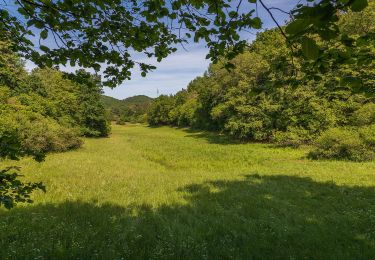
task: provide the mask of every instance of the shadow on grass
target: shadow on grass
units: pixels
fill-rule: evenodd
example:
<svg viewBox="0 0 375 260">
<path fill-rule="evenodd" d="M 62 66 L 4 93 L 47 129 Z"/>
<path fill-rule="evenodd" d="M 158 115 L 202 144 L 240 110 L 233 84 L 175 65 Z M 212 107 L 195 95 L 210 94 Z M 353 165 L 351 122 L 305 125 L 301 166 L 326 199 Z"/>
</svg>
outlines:
<svg viewBox="0 0 375 260">
<path fill-rule="evenodd" d="M 183 131 L 187 133 L 186 137 L 188 137 L 200 139 L 204 139 L 208 142 L 212 144 L 220 144 L 224 145 L 235 144 L 240 144 L 247 143 L 242 141 L 234 139 L 230 137 L 220 133 L 207 131 L 199 130 L 188 128 L 184 128 Z"/>
<path fill-rule="evenodd" d="M 158 258 L 183 259 L 225 259 L 230 258 L 247 259 L 372 259 L 375 254 L 375 188 L 338 186 L 332 183 L 317 183 L 308 178 L 285 176 L 264 177 L 254 174 L 237 181 L 216 181 L 186 186 L 179 190 L 186 199 L 187 204 L 153 208 L 147 205 L 134 205 L 126 208 L 109 204 L 100 206 L 93 203 L 77 202 L 67 202 L 55 205 L 40 205 L 0 212 L 0 259 L 13 258 L 22 258 L 117 259 L 121 258 L 142 259 Z"/>
<path fill-rule="evenodd" d="M 222 145 L 231 144 L 241 144 L 246 143 L 239 140 L 237 140 L 223 134 L 218 133 L 218 132 L 202 130 L 189 127 L 182 127 L 166 125 L 149 125 L 148 127 L 152 129 L 162 128 L 163 127 L 167 127 L 184 131 L 186 133 L 187 133 L 186 137 L 189 137 L 199 139 L 204 139 L 208 142 L 212 144 L 224 144 Z"/>
</svg>

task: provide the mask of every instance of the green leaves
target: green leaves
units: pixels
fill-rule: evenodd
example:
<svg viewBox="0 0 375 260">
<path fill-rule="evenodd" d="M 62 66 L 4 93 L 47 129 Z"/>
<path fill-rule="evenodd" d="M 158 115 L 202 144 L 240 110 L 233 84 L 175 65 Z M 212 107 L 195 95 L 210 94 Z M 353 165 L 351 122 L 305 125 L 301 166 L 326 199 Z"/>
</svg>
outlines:
<svg viewBox="0 0 375 260">
<path fill-rule="evenodd" d="M 174 0 L 170 2 L 157 0 L 132 1 L 114 1 L 110 0 L 92 1 L 51 0 L 35 1 L 20 0 L 15 3 L 19 6 L 18 13 L 12 16 L 7 10 L 1 10 L 0 17 L 6 26 L 0 25 L 0 34 L 9 36 L 13 42 L 20 43 L 14 48 L 26 58 L 32 60 L 39 66 L 49 66 L 65 64 L 68 59 L 83 67 L 94 68 L 99 64 L 106 63 L 109 68 L 105 70 L 104 77 L 108 80 L 104 83 L 110 87 L 115 87 L 125 80 L 130 79 L 132 67 L 140 65 L 134 60 L 138 52 L 150 57 L 156 58 L 159 62 L 174 52 L 172 46 L 185 42 L 190 38 L 196 41 L 204 41 L 209 49 L 208 57 L 213 63 L 218 62 L 221 58 L 230 59 L 243 52 L 245 45 L 242 36 L 244 31 L 262 29 L 262 20 L 254 15 L 256 7 L 243 9 L 235 4 L 233 0 Z M 303 45 L 303 52 L 310 60 L 316 60 L 319 52 L 312 40 L 303 39 L 302 36 L 317 34 L 324 40 L 331 40 L 338 36 L 339 31 L 336 25 L 340 11 L 346 12 L 349 8 L 357 12 L 363 10 L 368 4 L 368 0 L 323 0 L 319 1 L 307 0 L 316 4 L 298 4 L 291 14 L 294 20 L 284 28 L 289 41 L 301 41 Z M 32 47 L 32 30 L 40 31 L 40 39 L 45 40 L 52 34 L 55 42 L 49 42 L 39 48 L 46 53 L 42 55 Z M 256 3 L 256 0 L 248 0 L 249 3 Z M 46 48 L 52 47 L 53 52 Z"/>
<path fill-rule="evenodd" d="M 258 17 L 254 17 L 256 18 L 252 19 L 252 27 L 256 29 L 261 29 L 262 25 L 262 22 L 260 18 Z"/>
<path fill-rule="evenodd" d="M 24 183 L 18 178 L 22 175 L 19 174 L 20 167 L 9 167 L 0 170 L 0 206 L 4 206 L 7 210 L 13 208 L 16 204 L 20 202 L 31 203 L 33 202 L 30 197 L 31 193 L 36 190 L 41 190 L 45 192 L 45 186 L 41 183 Z"/>
<path fill-rule="evenodd" d="M 49 52 L 50 50 L 47 46 L 43 45 L 41 45 L 39 46 L 41 50 L 45 52 Z"/>
<path fill-rule="evenodd" d="M 352 11 L 357 12 L 361 11 L 368 6 L 368 1 L 366 0 L 354 0 L 351 5 L 350 7 Z"/>
<path fill-rule="evenodd" d="M 311 60 L 317 60 L 319 56 L 319 48 L 316 43 L 315 40 L 312 39 L 307 37 L 303 37 L 302 40 L 301 44 L 302 48 L 302 51 L 305 57 Z"/>
<path fill-rule="evenodd" d="M 297 19 L 288 24 L 285 29 L 286 33 L 292 36 L 296 35 L 300 33 L 308 28 L 308 25 L 309 27 L 311 23 L 309 20 L 305 19 Z"/>
<path fill-rule="evenodd" d="M 41 39 L 46 39 L 48 36 L 48 31 L 49 30 L 45 29 L 41 31 L 40 35 Z"/>
<path fill-rule="evenodd" d="M 357 89 L 361 87 L 362 85 L 362 80 L 360 78 L 356 77 L 345 77 L 341 79 L 340 84 L 346 86 L 348 86 L 354 89 Z"/>
</svg>

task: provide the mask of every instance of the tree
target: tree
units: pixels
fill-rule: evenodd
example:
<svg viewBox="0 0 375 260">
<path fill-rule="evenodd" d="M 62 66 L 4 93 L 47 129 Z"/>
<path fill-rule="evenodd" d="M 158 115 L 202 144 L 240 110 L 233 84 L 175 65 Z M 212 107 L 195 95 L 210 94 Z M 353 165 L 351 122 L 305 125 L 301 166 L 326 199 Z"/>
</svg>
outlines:
<svg viewBox="0 0 375 260">
<path fill-rule="evenodd" d="M 173 96 L 170 96 L 162 95 L 155 99 L 151 107 L 149 114 L 148 121 L 150 125 L 166 125 L 171 123 L 170 112 L 173 108 L 174 100 Z"/>
<path fill-rule="evenodd" d="M 340 34 L 336 23 L 339 12 L 345 12 L 349 10 L 356 12 L 363 10 L 367 5 L 367 0 L 322 0 L 312 3 L 308 0 L 299 3 L 290 13 L 293 21 L 283 30 L 274 18 L 271 7 L 266 6 L 263 0 L 234 1 L 230 0 L 175 0 L 171 1 L 157 0 L 96 0 L 90 1 L 54 0 L 16 0 L 15 3 L 18 7 L 14 14 L 5 7 L 12 1 L 6 1 L 0 8 L 0 34 L 1 40 L 7 39 L 14 43 L 13 49 L 40 66 L 51 66 L 55 64 L 67 64 L 93 68 L 97 71 L 103 69 L 106 80 L 105 84 L 112 87 L 131 77 L 131 68 L 138 64 L 143 76 L 155 66 L 134 60 L 134 53 L 140 52 L 159 61 L 176 51 L 175 45 L 185 43 L 190 37 L 195 41 L 204 40 L 209 48 L 208 58 L 215 63 L 223 56 L 228 60 L 243 52 L 248 43 L 240 37 L 240 32 L 252 29 L 261 29 L 262 20 L 256 16 L 258 4 L 266 9 L 290 44 L 295 40 L 302 41 L 305 47 L 304 52 L 307 57 L 314 59 L 318 57 L 319 51 L 313 38 L 307 36 L 313 33 L 330 40 Z M 39 34 L 38 49 L 33 45 L 32 38 L 34 33 Z M 254 3 L 252 7 L 240 8 L 246 2 Z M 227 63 L 226 68 L 232 68 L 233 64 Z M 53 39 L 53 45 L 46 38 Z"/>
<path fill-rule="evenodd" d="M 272 142 L 285 145 L 311 144 L 327 129 L 337 127 L 354 127 L 353 132 L 358 131 L 358 127 L 366 127 L 370 130 L 360 130 L 371 133 L 373 120 L 375 60 L 375 49 L 370 36 L 375 32 L 375 17 L 372 11 L 373 3 L 361 13 L 340 14 L 339 29 L 347 33 L 347 37 L 324 40 L 316 34 L 311 35 L 324 52 L 314 63 L 303 54 L 303 44 L 296 44 L 292 50 L 277 28 L 260 33 L 247 50 L 230 61 L 235 67 L 229 72 L 222 66 L 227 62 L 224 58 L 216 64 L 211 64 L 203 77 L 198 77 L 189 84 L 188 88 L 169 98 L 172 104 L 161 109 L 162 99 L 154 106 L 149 114 L 150 123 L 159 124 L 182 125 L 220 131 L 234 138 L 250 141 Z M 194 98 L 194 106 L 190 103 L 189 96 Z M 168 118 L 158 123 L 163 116 Z M 366 16 L 362 23 L 357 21 Z M 364 23 L 366 31 L 362 30 Z"/>
<path fill-rule="evenodd" d="M 73 74 L 69 74 L 67 77 L 78 85 L 78 92 L 77 97 L 79 105 L 79 114 L 78 123 L 82 129 L 83 135 L 90 137 L 104 137 L 108 136 L 110 131 L 110 127 L 105 114 L 105 109 L 101 101 L 101 95 L 103 92 L 100 77 L 88 73 L 81 69 L 77 71 Z"/>
<path fill-rule="evenodd" d="M 29 73 L 24 69 L 24 65 L 19 57 L 11 50 L 9 42 L 0 42 L 0 162 L 5 159 L 18 160 L 25 156 L 30 156 L 39 162 L 43 161 L 48 152 L 60 152 L 80 147 L 82 143 L 80 136 L 107 136 L 109 132 L 109 126 L 105 117 L 105 111 L 101 101 L 101 94 L 102 88 L 99 78 L 84 71 L 79 71 L 74 74 L 67 75 L 55 69 L 36 69 Z M 32 202 L 29 195 L 36 189 L 46 190 L 42 183 L 24 183 L 17 167 L 9 167 L 0 170 L 0 206 L 10 208 L 21 202 Z"/>
</svg>

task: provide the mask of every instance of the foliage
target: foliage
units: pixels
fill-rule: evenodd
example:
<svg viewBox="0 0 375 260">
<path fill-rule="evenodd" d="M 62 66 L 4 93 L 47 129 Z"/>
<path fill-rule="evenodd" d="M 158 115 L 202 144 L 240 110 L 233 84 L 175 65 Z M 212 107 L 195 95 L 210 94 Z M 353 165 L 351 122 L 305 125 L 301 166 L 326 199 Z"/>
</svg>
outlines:
<svg viewBox="0 0 375 260">
<path fill-rule="evenodd" d="M 0 129 L 0 158 L 18 159 L 19 156 L 22 155 L 21 138 L 20 134 L 18 130 L 18 126 L 16 122 L 12 120 L 8 115 L 8 117 L 4 115 L 3 110 L 4 106 L 1 106 Z"/>
<path fill-rule="evenodd" d="M 152 104 L 152 106 L 148 115 L 148 121 L 150 125 L 162 125 L 167 124 L 171 122 L 169 112 L 170 114 L 170 112 L 174 106 L 173 101 L 174 101 L 172 96 L 160 95 Z"/>
<path fill-rule="evenodd" d="M 219 131 L 236 139 L 251 141 L 271 142 L 283 145 L 297 146 L 303 144 L 310 144 L 325 131 L 331 128 L 346 126 L 363 126 L 373 124 L 374 108 L 374 100 L 375 50 L 371 36 L 374 32 L 372 28 L 358 36 L 352 20 L 366 12 L 366 23 L 375 28 L 374 3 L 363 12 L 358 13 L 341 14 L 337 27 L 346 29 L 346 24 L 351 26 L 353 32 L 349 36 L 358 39 L 362 37 L 362 42 L 343 43 L 343 39 L 332 38 L 328 40 L 316 34 L 312 35 L 321 48 L 325 48 L 326 52 L 314 63 L 304 57 L 303 46 L 294 46 L 292 50 L 281 34 L 275 29 L 259 33 L 256 39 L 245 52 L 229 61 L 236 66 L 229 72 L 224 68 L 225 60 L 216 64 L 211 64 L 207 72 L 190 83 L 186 89 L 173 96 L 157 98 L 149 114 L 149 123 L 153 125 L 180 125 Z M 352 60 L 352 54 L 363 62 Z M 357 26 L 362 28 L 362 24 L 358 23 Z M 371 20 L 369 14 L 373 15 Z"/>
<path fill-rule="evenodd" d="M 24 183 L 19 180 L 20 175 L 18 174 L 19 168 L 15 167 L 8 167 L 0 171 L 0 206 L 4 206 L 5 208 L 10 209 L 16 205 L 16 203 L 23 202 L 31 203 L 33 202 L 30 198 L 30 194 L 35 190 L 39 189 L 45 192 L 45 186 L 41 182 L 37 183 Z"/>
<path fill-rule="evenodd" d="M 8 41 L 3 41 L 2 42 L 0 38 L 0 54 L 1 52 L 0 59 L 0 86 L 6 86 L 12 90 L 16 90 L 22 87 L 25 80 L 26 73 L 22 62 L 16 54 L 11 49 L 11 43 Z"/>
<path fill-rule="evenodd" d="M 79 71 L 72 75 L 67 75 L 55 69 L 35 69 L 31 73 L 27 73 L 20 58 L 12 51 L 10 42 L 0 42 L 0 160 L 6 159 L 17 160 L 24 156 L 31 156 L 38 161 L 43 161 L 48 152 L 61 152 L 80 147 L 82 143 L 80 136 L 108 136 L 110 128 L 106 119 L 104 107 L 101 103 L 100 96 L 102 87 L 99 79 L 83 71 Z M 29 195 L 33 190 L 43 188 L 40 183 L 24 183 L 19 180 L 20 175 L 15 173 L 9 174 L 10 169 L 6 169 L 1 172 L 5 182 L 0 182 L 1 198 L 1 204 L 8 208 L 12 207 L 18 202 L 31 202 Z"/>
<path fill-rule="evenodd" d="M 40 66 L 51 66 L 55 64 L 90 67 L 98 71 L 103 68 L 106 79 L 106 85 L 114 87 L 131 76 L 131 69 L 138 64 L 143 76 L 155 66 L 135 61 L 136 53 L 142 53 L 149 57 L 154 57 L 159 61 L 176 51 L 175 44 L 187 42 L 190 38 L 196 42 L 201 40 L 205 41 L 209 49 L 208 57 L 215 63 L 223 56 L 230 60 L 244 51 L 248 43 L 241 37 L 242 31 L 262 29 L 262 21 L 258 16 L 258 6 L 265 8 L 273 20 L 272 8 L 265 5 L 263 0 L 240 1 L 236 3 L 230 0 L 188 0 L 161 1 L 157 0 L 131 1 L 110 0 L 92 1 L 72 1 L 68 0 L 50 1 L 19 0 L 14 2 L 16 6 L 11 13 L 8 8 L 12 1 L 5 1 L 0 10 L 0 30 L 1 40 L 8 39 L 15 43 L 12 48 Z M 314 39 L 308 35 L 314 33 L 325 39 L 332 39 L 339 35 L 338 27 L 335 23 L 338 18 L 338 13 L 350 10 L 356 12 L 363 10 L 368 4 L 367 0 L 322 0 L 310 5 L 311 0 L 298 3 L 290 13 L 293 19 L 282 33 L 290 41 L 302 42 L 304 55 L 315 60 L 319 57 L 319 48 Z M 39 37 L 38 48 L 34 48 L 33 37 Z M 227 63 L 226 68 L 232 68 L 233 64 Z"/>
<path fill-rule="evenodd" d="M 375 123 L 375 103 L 369 103 L 364 105 L 354 112 L 352 116 L 352 124 L 359 126 L 361 126 L 373 124 Z"/>
<path fill-rule="evenodd" d="M 26 150 L 38 155 L 39 156 L 43 156 L 49 152 L 61 152 L 81 147 L 82 142 L 77 133 L 74 129 L 64 127 L 60 125 L 54 121 L 46 119 L 41 118 L 39 119 L 35 119 L 32 121 L 25 122 L 20 131 L 23 138 L 22 145 Z"/>
<path fill-rule="evenodd" d="M 80 149 L 72 153 L 62 153 L 51 156 L 41 165 L 24 159 L 20 163 L 24 171 L 37 173 L 26 177 L 47 183 L 50 188 L 46 194 L 39 192 L 32 196 L 36 203 L 8 211 L 0 208 L 0 259 L 43 258 L 86 259 L 260 259 L 372 259 L 374 254 L 375 162 L 358 163 L 343 161 L 312 161 L 304 158 L 308 151 L 303 148 L 295 149 L 255 143 L 241 144 L 223 142 L 223 136 L 207 132 L 165 127 L 153 128 L 137 125 L 118 126 L 114 124 L 111 139 L 85 139 L 85 149 Z"/>
<path fill-rule="evenodd" d="M 2 109 L 0 113 L 0 138 L 1 158 L 18 159 L 23 156 L 29 155 L 34 157 L 36 160 L 41 161 L 43 160 L 47 152 L 52 152 L 65 151 L 71 149 L 80 147 L 82 142 L 79 137 L 79 134 L 73 129 L 67 128 L 59 124 L 53 119 L 44 117 L 34 112 L 29 111 L 25 109 L 1 105 Z"/>
<path fill-rule="evenodd" d="M 108 136 L 110 128 L 105 116 L 105 111 L 101 99 L 102 87 L 100 83 L 100 79 L 82 70 L 78 70 L 75 74 L 70 74 L 66 75 L 59 71 L 50 69 L 36 69 L 31 72 L 29 82 L 29 86 L 23 89 L 19 99 L 23 105 L 29 106 L 36 112 L 42 113 L 43 115 L 54 119 L 67 126 L 75 126 L 80 128 L 83 135 L 88 136 L 100 137 Z"/>
<path fill-rule="evenodd" d="M 371 125 L 359 128 L 359 133 L 360 137 L 367 147 L 371 150 L 372 149 L 375 153 L 375 124 L 373 124 Z"/>
<path fill-rule="evenodd" d="M 219 65 L 211 65 L 207 73 L 190 84 L 186 91 L 182 91 L 174 97 L 157 99 L 149 115 L 149 123 L 154 124 L 161 122 L 165 124 L 180 125 L 180 121 L 169 117 L 177 118 L 186 112 L 194 119 L 186 120 L 182 124 L 189 126 L 222 131 L 238 139 L 260 141 L 273 141 L 298 144 L 308 143 L 325 130 L 336 125 L 348 124 L 352 113 L 367 103 L 372 104 L 372 99 L 368 95 L 366 91 L 371 88 L 372 80 L 365 77 L 374 70 L 374 65 L 359 68 L 355 71 L 350 69 L 345 65 L 337 65 L 316 78 L 302 70 L 296 77 L 294 67 L 305 67 L 305 60 L 301 57 L 294 57 L 293 63 L 288 49 L 282 37 L 275 30 L 260 34 L 249 50 L 231 61 L 237 67 L 229 73 Z M 338 73 L 350 75 L 362 70 L 366 72 L 357 76 L 363 79 L 365 86 L 361 89 L 354 89 L 348 85 L 342 86 L 335 80 Z M 188 98 L 180 98 L 184 95 L 190 97 L 188 102 L 195 105 L 189 107 L 189 112 L 184 108 Z"/>
<path fill-rule="evenodd" d="M 375 126 L 373 126 L 363 129 L 358 130 L 356 129 L 332 128 L 322 134 L 322 136 L 317 139 L 316 144 L 316 148 L 309 155 L 311 158 L 316 159 L 322 158 L 325 159 L 343 159 L 357 161 L 363 161 L 370 160 L 375 158 L 375 148 L 374 144 Z"/>
<path fill-rule="evenodd" d="M 90 137 L 107 137 L 110 132 L 110 126 L 106 116 L 105 108 L 101 100 L 102 89 L 102 85 L 99 77 L 92 75 L 88 73 L 83 70 L 79 70 L 74 74 L 70 74 L 69 77 L 74 83 L 78 84 L 78 90 L 79 116 L 78 123 L 81 127 L 83 135 Z"/>
<path fill-rule="evenodd" d="M 119 124 L 125 124 L 126 122 L 139 123 L 147 123 L 147 113 L 149 109 L 153 99 L 147 96 L 139 95 L 120 100 L 110 97 L 102 96 L 102 100 L 109 116 L 109 119 Z"/>
</svg>

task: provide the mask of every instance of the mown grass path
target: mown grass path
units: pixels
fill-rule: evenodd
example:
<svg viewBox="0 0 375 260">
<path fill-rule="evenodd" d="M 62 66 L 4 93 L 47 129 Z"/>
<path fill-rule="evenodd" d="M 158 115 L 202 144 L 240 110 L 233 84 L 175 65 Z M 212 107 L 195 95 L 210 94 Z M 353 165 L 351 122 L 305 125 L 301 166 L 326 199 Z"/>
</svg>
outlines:
<svg viewBox="0 0 375 260">
<path fill-rule="evenodd" d="M 361 163 L 326 161 L 311 161 L 305 158 L 306 150 L 302 149 L 277 148 L 262 144 L 233 144 L 218 135 L 166 128 L 150 128 L 142 126 L 113 126 L 113 136 L 103 139 L 87 139 L 82 149 L 66 153 L 49 155 L 44 163 L 39 164 L 29 159 L 19 162 L 28 178 L 45 182 L 48 190 L 46 194 L 39 193 L 34 196 L 35 204 L 18 207 L 10 211 L 0 210 L 0 259 L 15 258 L 44 259 L 57 258 L 82 259 L 246 259 L 370 259 L 375 257 L 375 162 Z"/>
</svg>

